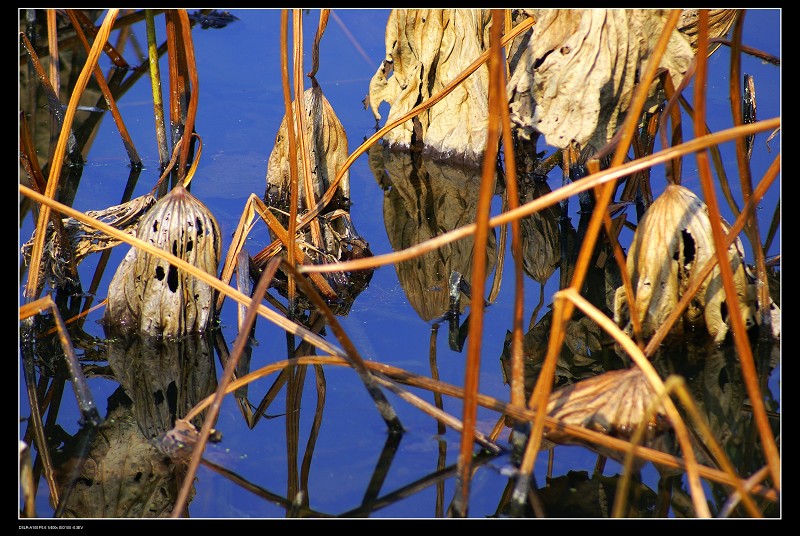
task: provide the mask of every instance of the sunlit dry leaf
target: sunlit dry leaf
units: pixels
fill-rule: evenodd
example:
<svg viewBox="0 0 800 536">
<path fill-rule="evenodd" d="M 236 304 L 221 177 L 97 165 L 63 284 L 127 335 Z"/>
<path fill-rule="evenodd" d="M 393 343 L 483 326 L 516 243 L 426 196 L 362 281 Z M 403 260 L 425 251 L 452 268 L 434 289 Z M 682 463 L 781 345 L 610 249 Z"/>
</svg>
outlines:
<svg viewBox="0 0 800 536">
<path fill-rule="evenodd" d="M 73 218 L 62 218 L 65 233 L 73 253 L 76 264 L 81 262 L 87 255 L 119 245 L 119 240 Z M 134 199 L 128 202 L 102 210 L 86 210 L 85 214 L 117 229 L 133 235 L 136 231 L 140 219 L 157 201 L 149 194 Z M 42 275 L 51 280 L 54 287 L 60 287 L 68 280 L 67 259 L 61 249 L 60 241 L 54 235 L 52 222 L 49 222 L 42 260 Z M 34 236 L 22 246 L 22 253 L 26 261 L 30 259 L 30 253 L 35 236 L 34 230 Z"/>
<path fill-rule="evenodd" d="M 317 202 L 329 187 L 349 155 L 347 137 L 345 130 L 319 85 L 315 84 L 304 93 L 306 137 L 309 143 L 308 149 L 311 166 L 311 179 L 313 199 Z M 291 180 L 288 126 L 284 115 L 267 166 L 267 186 L 264 198 L 267 204 L 288 214 L 291 188 Z M 336 195 L 323 212 L 328 212 L 339 208 L 348 209 L 350 201 L 349 169 L 344 174 L 338 186 Z M 307 206 L 306 184 L 301 154 L 297 154 L 298 183 L 298 215 L 314 207 Z M 285 215 L 278 215 L 285 227 L 288 219 Z"/>
<path fill-rule="evenodd" d="M 527 48 L 522 54 L 507 86 L 512 121 L 523 139 L 535 132 L 543 134 L 548 145 L 564 149 L 574 142 L 581 146 L 603 147 L 613 136 L 625 118 L 639 75 L 644 69 L 654 49 L 669 14 L 667 9 L 533 9 L 526 12 L 536 20 Z M 688 39 L 675 29 L 659 66 L 668 69 L 675 88 L 679 85 L 694 55 Z M 655 107 L 664 97 L 655 81 L 650 89 L 645 109 Z"/>
<path fill-rule="evenodd" d="M 633 285 L 643 336 L 647 338 L 664 323 L 698 271 L 715 253 L 707 205 L 690 190 L 680 185 L 669 185 L 650 207 L 640 222 L 629 250 L 627 260 L 627 270 Z M 702 284 L 682 316 L 674 325 L 670 334 L 677 337 L 704 327 L 715 342 L 722 342 L 728 331 L 729 314 L 718 264 Z M 745 325 L 749 328 L 756 324 L 754 281 L 747 275 L 742 242 L 737 238 L 728 249 L 727 256 L 732 268 L 739 306 Z M 617 291 L 615 302 L 615 322 L 630 333 L 632 328 L 625 289 L 621 286 Z M 727 232 L 729 225 L 723 221 L 723 229 Z"/>
<path fill-rule="evenodd" d="M 463 9 L 394 9 L 390 14 L 385 33 L 386 57 L 370 82 L 368 101 L 376 120 L 382 119 L 378 109 L 382 102 L 388 102 L 391 107 L 386 122 L 391 122 L 405 114 L 422 101 L 437 93 L 482 54 L 489 47 L 489 29 L 491 18 L 488 10 Z M 409 148 L 414 137 L 423 143 L 423 151 L 436 157 L 476 164 L 486 147 L 488 114 L 488 68 L 484 64 L 443 99 L 417 116 L 420 131 L 415 134 L 415 121 L 409 120 L 390 131 L 384 138 L 389 147 Z"/>
<path fill-rule="evenodd" d="M 137 332 L 153 336 L 178 337 L 194 331 L 205 331 L 211 317 L 213 290 L 209 285 L 179 270 L 168 262 L 132 247 L 118 268 L 109 287 L 107 308 L 103 319 L 104 325 L 112 331 Z M 137 237 L 158 247 L 215 276 L 220 258 L 221 239 L 218 225 L 210 211 L 183 186 L 178 185 L 154 205 L 141 221 L 136 233 Z"/>
</svg>

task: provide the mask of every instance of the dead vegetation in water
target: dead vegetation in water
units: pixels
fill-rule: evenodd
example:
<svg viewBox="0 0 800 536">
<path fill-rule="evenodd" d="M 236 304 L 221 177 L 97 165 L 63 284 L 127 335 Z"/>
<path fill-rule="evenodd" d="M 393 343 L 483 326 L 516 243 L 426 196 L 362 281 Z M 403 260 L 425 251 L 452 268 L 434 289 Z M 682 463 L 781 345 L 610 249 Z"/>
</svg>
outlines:
<svg viewBox="0 0 800 536">
<path fill-rule="evenodd" d="M 448 472 L 458 483 L 449 515 L 467 516 L 471 474 L 480 462 L 474 445 L 491 452 L 505 423 L 517 430 L 519 464 L 497 511 L 505 515 L 553 515 L 550 497 L 529 485 L 536 452 L 560 444 L 579 444 L 624 463 L 625 471 L 613 484 L 613 500 L 603 513 L 623 516 L 638 509 L 627 492 L 639 466 L 654 462 L 665 479 L 685 474 L 686 515 L 711 517 L 703 481 L 722 486 L 728 496 L 716 515 L 758 516 L 773 511 L 780 492 L 780 458 L 751 343 L 753 326 L 766 346 L 779 336 L 779 312 L 773 299 L 746 273 L 741 232 L 757 252 L 752 274 L 766 282 L 769 270 L 753 212 L 779 173 L 779 159 L 752 187 L 747 136 L 780 128 L 780 118 L 743 120 L 738 85 L 731 86 L 733 127 L 713 134 L 704 128 L 706 94 L 696 88 L 690 109 L 681 93 L 683 77 L 692 77 L 702 89 L 709 59 L 730 29 L 731 79 L 739 81 L 742 14 L 720 18 L 724 31 L 712 31 L 708 13 L 659 12 L 658 23 L 641 23 L 651 29 L 646 53 L 635 55 L 635 71 L 646 84 L 617 80 L 623 98 L 598 115 L 581 135 L 537 126 L 548 101 L 531 90 L 538 69 L 558 70 L 553 53 L 549 63 L 538 62 L 543 44 L 567 57 L 575 31 L 547 34 L 553 42 L 533 38 L 561 16 L 580 28 L 590 23 L 587 13 L 435 10 L 392 12 L 386 40 L 409 24 L 422 36 L 416 21 L 468 20 L 441 30 L 446 45 L 445 31 L 468 27 L 477 45 L 453 58 L 452 66 L 426 57 L 419 65 L 439 65 L 432 84 L 414 85 L 412 99 L 388 91 L 406 73 L 397 62 L 390 80 L 385 60 L 369 89 L 374 113 L 378 98 L 396 103 L 382 128 L 351 153 L 316 80 L 307 94 L 302 62 L 294 62 L 295 91 L 289 87 L 288 12 L 283 12 L 281 42 L 286 116 L 268 166 L 266 198 L 249 200 L 221 268 L 220 236 L 212 215 L 201 212 L 175 222 L 165 248 L 149 237 L 189 203 L 184 185 L 194 143 L 176 144 L 177 166 L 167 165 L 166 127 L 155 96 L 159 152 L 172 181 L 134 220 L 116 219 L 118 207 L 81 213 L 56 200 L 65 156 L 76 155 L 79 103 L 101 51 L 126 64 L 108 40 L 111 28 L 143 18 L 152 30 L 153 10 L 126 14 L 111 8 L 92 32 L 94 43 L 82 42 L 84 12 L 66 10 L 73 29 L 56 28 L 57 11 L 46 12 L 53 32 L 46 48 L 51 55 L 68 42 L 55 38 L 58 32 L 86 46 L 86 61 L 75 65 L 78 76 L 63 114 L 59 102 L 53 113 L 60 132 L 51 160 L 40 167 L 23 120 L 20 192 L 36 222 L 36 231 L 24 250 L 29 266 L 20 315 L 21 356 L 32 416 L 29 431 L 40 454 L 56 515 L 112 516 L 87 509 L 93 490 L 85 484 L 95 462 L 110 455 L 90 439 L 103 428 L 82 378 L 82 366 L 70 357 L 69 330 L 53 300 L 38 297 L 49 281 L 76 282 L 75 266 L 88 254 L 126 243 L 141 269 L 120 272 L 119 291 L 108 290 L 107 314 L 131 315 L 121 323 L 135 325 L 160 317 L 141 308 L 150 302 L 181 315 L 177 324 L 159 320 L 147 335 L 205 332 L 224 305 L 240 308 L 238 336 L 219 379 L 195 363 L 193 379 L 175 364 L 173 382 L 139 363 L 124 344 L 110 366 L 131 392 L 169 391 L 168 383 L 181 386 L 181 403 L 167 413 L 144 396 L 116 422 L 148 422 L 147 437 L 159 434 L 161 452 L 149 443 L 133 448 L 120 424 L 119 446 L 140 463 L 156 460 L 159 452 L 175 453 L 173 461 L 151 464 L 148 479 L 172 478 L 176 466 L 185 472 L 149 511 L 162 516 L 182 516 L 192 495 L 192 483 L 222 397 L 243 399 L 248 385 L 273 374 L 275 382 L 258 405 L 240 404 L 250 428 L 264 415 L 280 388 L 296 395 L 313 369 L 320 406 L 325 401 L 324 367 L 345 366 L 355 369 L 390 431 L 399 434 L 403 427 L 384 393 L 388 390 L 462 436 L 459 463 Z M 443 255 L 447 271 L 462 256 L 472 261 L 462 272 L 474 288 L 482 288 L 495 263 L 495 227 L 510 226 L 516 273 L 546 279 L 559 267 L 563 277 L 544 328 L 536 324 L 523 339 L 521 306 L 517 307 L 504 362 L 510 389 L 509 401 L 484 396 L 477 388 L 484 295 L 472 292 L 464 388 L 364 359 L 335 317 L 346 314 L 360 290 L 345 295 L 353 278 L 390 263 L 400 269 L 414 259 Z M 471 213 L 432 232 L 404 227 L 393 252 L 374 256 L 348 216 L 348 167 L 380 141 L 404 145 L 415 133 L 441 154 L 464 153 L 484 165 L 473 175 L 475 199 L 460 202 Z M 65 482 L 57 482 L 44 433 L 36 384 L 48 378 L 33 368 L 36 336 L 28 319 L 50 309 L 86 419 L 85 457 Z M 736 375 L 735 393 L 689 385 L 672 369 L 653 368 L 659 345 L 702 319 L 712 342 L 736 344 L 734 361 L 707 369 L 706 385 L 718 385 L 722 369 Z M 151 41 L 151 54 L 170 53 L 170 123 L 172 131 L 192 133 L 199 99 L 189 14 L 183 10 L 166 10 L 168 37 L 162 47 Z M 539 135 L 559 150 L 565 185 L 552 191 L 521 192 L 512 146 L 522 137 L 535 144 Z M 728 141 L 735 141 L 744 200 L 732 225 L 721 220 L 707 152 Z M 243 365 L 255 349 L 248 337 L 258 316 L 302 340 L 293 355 L 251 372 Z M 734 415 L 751 414 L 761 462 L 749 479 L 738 472 L 723 449 L 733 435 L 730 423 L 708 422 L 708 415 Z M 473 104 L 484 113 L 464 112 L 482 126 L 468 147 L 439 147 L 460 124 L 437 120 L 452 100 Z M 699 151 L 698 178 L 703 192 L 671 206 L 681 224 L 657 222 L 661 200 L 682 191 L 681 158 Z M 593 205 L 571 241 L 554 238 L 558 205 L 590 196 Z M 591 279 L 598 266 L 603 274 L 616 270 L 620 281 L 616 306 L 592 295 Z M 451 415 L 403 390 L 408 385 L 463 400 L 463 415 Z M 268 227 L 274 243 L 251 256 L 243 246 L 258 214 Z M 489 218 L 488 206 L 498 181 L 497 154 L 503 148 L 504 213 Z M 141 486 L 120 496 L 114 514 L 141 514 L 136 497 L 157 493 Z M 650 198 L 650 168 L 668 164 L 667 197 Z M 489 435 L 476 429 L 475 412 L 478 405 L 497 412 L 499 426 Z M 595 363 L 613 345 L 629 369 L 600 373 Z M 293 494 L 279 500 L 292 515 L 322 516 Z M 125 91 L 107 79 L 100 98 L 124 127 L 113 100 Z M 515 71 L 500 49 L 524 34 L 522 48 Z M 641 204 L 643 216 L 634 222 L 611 206 L 619 188 L 618 204 Z M 296 9 L 292 17 L 295 52 L 302 56 L 303 13 Z M 650 230 L 677 255 L 653 259 Z M 581 163 L 576 155 L 589 144 L 610 160 L 601 169 L 599 157 Z M 626 257 L 618 238 L 624 226 L 639 227 Z M 21 60 L 40 68 L 37 45 L 23 43 Z M 129 473 L 102 476 L 103 489 L 118 489 Z M 192 350 L 171 359 L 210 354 L 205 343 L 183 342 Z M 437 316 L 444 303 L 419 302 L 422 318 Z M 694 135 L 684 142 L 680 119 L 683 112 L 693 119 Z M 651 300 L 642 291 L 642 280 L 668 291 Z M 163 284 L 156 291 L 137 286 L 148 272 Z M 396 187 L 393 217 L 402 217 L 403 188 Z M 623 14 L 596 10 L 590 16 L 637 18 L 636 9 Z M 422 289 L 430 285 L 428 271 L 407 276 Z M 588 484 L 598 494 L 609 484 L 597 473 Z M 135 174 L 138 155 L 120 127 Z M 670 433 L 670 449 L 657 449 L 652 441 Z M 329 13 L 322 9 L 316 44 L 320 42 Z M 287 301 L 285 305 L 265 293 L 272 284 Z M 27 484 L 24 514 L 32 514 L 32 493 Z M 449 249 L 465 238 L 473 245 L 464 252 Z M 287 436 L 296 438 L 298 422 L 288 419 Z M 560 90 L 552 106 L 562 106 L 570 92 Z M 333 331 L 341 347 L 321 336 L 323 329 Z M 190 250 L 206 259 L 198 264 L 182 255 Z M 79 324 L 88 310 L 88 302 L 70 322 Z M 165 288 L 183 299 L 167 305 Z M 176 196 L 184 200 L 165 212 L 163 206 Z M 537 340 L 535 366 L 525 362 Z M 150 70 L 155 95 L 161 74 Z M 402 66 L 412 73 L 422 67 L 406 60 Z M 664 148 L 654 152 L 655 137 L 663 136 Z M 675 45 L 675 32 L 682 32 L 688 39 Z M 519 284 L 514 292 L 519 305 L 524 302 Z M 709 354 L 703 364 L 719 363 Z M 387 160 L 375 168 L 392 169 Z"/>
</svg>

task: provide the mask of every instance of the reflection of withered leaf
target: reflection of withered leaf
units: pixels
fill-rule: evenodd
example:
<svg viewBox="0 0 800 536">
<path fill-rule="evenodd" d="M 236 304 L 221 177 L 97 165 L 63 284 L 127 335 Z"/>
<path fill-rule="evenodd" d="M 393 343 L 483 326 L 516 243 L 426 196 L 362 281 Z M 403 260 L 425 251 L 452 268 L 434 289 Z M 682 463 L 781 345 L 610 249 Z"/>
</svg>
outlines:
<svg viewBox="0 0 800 536">
<path fill-rule="evenodd" d="M 540 283 L 545 283 L 553 274 L 560 261 L 561 249 L 558 224 L 560 215 L 560 207 L 556 204 L 532 214 L 519 220 L 521 235 L 523 268 L 527 274 Z M 537 181 L 529 188 L 521 189 L 520 203 L 524 204 L 551 192 L 548 184 L 544 181 Z"/>
<path fill-rule="evenodd" d="M 63 226 L 76 263 L 80 263 L 87 255 L 119 245 L 119 240 L 73 218 L 62 218 Z M 133 235 L 136 231 L 140 219 L 157 201 L 149 194 L 134 199 L 128 202 L 101 210 L 88 210 L 85 214 L 117 229 Z M 54 286 L 59 287 L 68 279 L 66 266 L 67 260 L 61 250 L 61 243 L 56 238 L 53 232 L 53 223 L 49 222 L 47 228 L 47 236 L 43 251 L 41 270 L 43 275 L 53 280 Z M 35 235 L 35 231 L 30 240 L 22 246 L 22 253 L 27 262 L 30 257 L 30 253 Z"/>
<path fill-rule="evenodd" d="M 193 331 L 204 331 L 211 317 L 211 305 L 213 290 L 209 285 L 179 270 L 168 262 L 132 247 L 118 268 L 109 287 L 107 308 L 104 317 L 104 324 L 113 331 L 132 332 L 169 337 L 178 337 Z M 142 219 L 137 231 L 137 237 L 158 247 L 215 276 L 220 258 L 221 239 L 218 225 L 210 211 L 180 184 L 154 205 Z"/>
<path fill-rule="evenodd" d="M 488 10 L 468 9 L 393 9 L 390 14 L 385 33 L 386 57 L 370 82 L 368 101 L 376 120 L 380 120 L 379 107 L 383 101 L 390 103 L 388 123 L 407 113 L 422 100 L 427 100 L 449 83 L 488 48 L 491 18 Z M 417 116 L 424 152 L 436 157 L 477 164 L 486 146 L 488 110 L 488 68 L 483 65 L 442 100 Z M 390 147 L 409 148 L 414 134 L 414 121 L 410 120 L 390 131 L 384 138 Z"/>
<path fill-rule="evenodd" d="M 527 48 L 521 56 L 507 86 L 512 122 L 517 126 L 522 137 L 527 139 L 534 131 L 543 134 L 548 145 L 564 149 L 575 141 L 581 146 L 603 147 L 613 136 L 625 118 L 639 75 L 645 68 L 669 14 L 668 10 L 651 9 L 533 9 L 526 12 L 536 19 Z M 671 37 L 659 66 L 669 70 L 675 88 L 679 85 L 694 55 L 688 39 L 676 29 Z M 658 104 L 662 98 L 656 81 L 649 91 L 646 109 Z"/>
<path fill-rule="evenodd" d="M 566 327 L 565 340 L 555 369 L 555 385 L 563 385 L 604 372 L 605 365 L 602 350 L 602 331 L 598 325 L 588 317 L 576 314 Z M 549 310 L 525 335 L 523 340 L 524 379 L 526 396 L 530 396 L 544 362 L 550 337 L 553 310 Z M 510 351 L 511 335 L 508 331 L 501 359 L 505 377 L 510 379 L 511 356 Z"/>
<path fill-rule="evenodd" d="M 391 183 L 384 198 L 384 220 L 388 237 L 394 250 L 407 248 L 454 229 L 474 222 L 477 207 L 480 182 L 479 170 L 467 167 L 447 165 L 426 158 L 418 164 L 413 163 L 410 154 L 386 151 L 383 166 L 376 166 L 372 172 L 387 173 Z M 398 277 L 409 301 L 422 319 L 428 321 L 441 316 L 449 307 L 448 282 L 453 270 L 458 271 L 466 281 L 471 281 L 474 238 L 467 237 L 410 260 L 396 264 Z M 497 253 L 494 232 L 488 236 L 487 259 L 487 274 L 495 268 Z"/>
<path fill-rule="evenodd" d="M 120 403 L 111 410 L 96 436 L 75 486 L 66 503 L 64 517 L 75 518 L 153 518 L 168 517 L 173 509 L 179 485 L 175 468 L 151 442 L 141 434 L 130 407 Z"/>
<path fill-rule="evenodd" d="M 635 300 L 644 337 L 648 337 L 664 323 L 697 273 L 715 253 L 708 210 L 704 202 L 688 189 L 679 185 L 669 185 L 648 209 L 638 226 L 628 253 L 627 268 L 635 293 Z M 728 331 L 728 311 L 718 264 L 702 284 L 682 316 L 673 326 L 670 334 L 676 338 L 704 324 L 709 335 L 717 342 L 723 341 Z M 731 265 L 741 314 L 748 329 L 755 324 L 755 289 L 746 272 L 743 246 L 738 237 L 728 249 L 727 256 Z M 630 333 L 632 329 L 628 304 L 624 287 L 619 287 L 615 299 L 615 321 Z M 727 232 L 729 225 L 723 221 L 723 229 Z"/>
<path fill-rule="evenodd" d="M 554 518 L 559 517 L 577 518 L 582 517 L 607 518 L 611 516 L 616 490 L 620 476 L 595 475 L 590 478 L 587 471 L 569 471 L 566 475 L 548 479 L 547 485 L 537 491 L 548 517 Z M 657 494 L 643 483 L 631 482 L 632 490 L 628 504 L 627 517 L 650 517 L 655 508 Z"/>
<path fill-rule="evenodd" d="M 144 436 L 153 439 L 173 427 L 175 420 L 183 416 L 200 401 L 214 392 L 216 385 L 214 362 L 209 342 L 204 335 L 195 333 L 176 340 L 169 340 L 148 336 L 133 335 L 128 337 L 108 340 L 108 362 L 115 376 L 133 403 L 133 411 Z M 199 416 L 194 422 L 198 425 L 203 425 Z"/>
</svg>

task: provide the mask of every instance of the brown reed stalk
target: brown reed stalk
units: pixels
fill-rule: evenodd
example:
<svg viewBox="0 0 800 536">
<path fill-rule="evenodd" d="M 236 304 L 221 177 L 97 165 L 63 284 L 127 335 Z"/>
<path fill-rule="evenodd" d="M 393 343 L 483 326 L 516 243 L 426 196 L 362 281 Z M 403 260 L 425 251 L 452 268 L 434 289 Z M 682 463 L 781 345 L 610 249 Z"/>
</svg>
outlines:
<svg viewBox="0 0 800 536">
<path fill-rule="evenodd" d="M 60 95 L 60 63 L 57 32 L 56 9 L 46 9 L 48 45 L 50 53 L 49 71 L 50 77 L 50 82 L 56 95 Z"/>
<path fill-rule="evenodd" d="M 729 263 L 723 261 L 719 266 L 729 311 L 734 312 L 729 315 L 735 343 L 742 367 L 742 372 L 765 456 L 776 488 L 780 490 L 780 458 L 766 413 L 751 348 L 747 340 L 746 328 L 739 312 L 738 301 L 733 281 L 732 271 Z M 710 217 L 715 250 L 718 255 L 725 255 L 725 239 L 706 152 L 701 150 L 696 156 L 700 173 L 700 180 Z M 707 76 L 707 63 L 704 55 L 700 53 L 698 57 L 697 78 L 695 85 L 695 109 L 700 117 L 705 117 L 705 87 Z M 700 30 L 698 36 L 698 50 L 705 50 L 707 46 L 707 36 L 708 14 L 707 10 L 700 10 Z M 702 136 L 702 124 L 695 122 L 695 136 Z"/>
<path fill-rule="evenodd" d="M 502 116 L 501 108 L 507 107 L 505 87 L 502 83 L 504 62 L 501 43 L 503 10 L 492 10 L 492 20 L 490 29 L 489 64 L 489 107 L 486 148 L 483 157 L 481 182 L 475 220 L 477 226 L 474 239 L 471 286 L 473 290 L 471 295 L 468 342 L 464 385 L 465 395 L 463 402 L 463 426 L 458 463 L 460 476 L 456 480 L 456 492 L 453 506 L 456 516 L 466 517 L 468 513 L 474 433 L 477 411 L 476 395 L 479 389 L 480 356 L 483 331 L 484 291 L 486 283 L 486 253 L 488 240 L 490 209 L 495 183 L 496 171 L 495 167 L 501 128 L 499 121 Z"/>
<path fill-rule="evenodd" d="M 286 243 L 287 258 L 290 265 L 295 266 L 297 256 L 294 245 L 297 232 L 298 173 L 297 164 L 297 142 L 295 138 L 296 134 L 294 117 L 288 67 L 288 10 L 284 9 L 281 13 L 281 75 L 288 140 L 290 179 L 290 210 L 288 226 L 288 239 Z M 289 314 L 293 314 L 296 292 L 296 284 L 293 278 L 288 278 L 288 292 Z"/>
<path fill-rule="evenodd" d="M 53 157 L 47 184 L 44 196 L 54 200 L 59 181 L 67 144 L 78 103 L 100 54 L 103 44 L 107 41 L 111 25 L 119 10 L 114 8 L 108 10 L 85 64 L 77 80 L 68 104 L 59 137 Z M 47 222 L 50 218 L 50 205 L 45 205 L 41 207 L 37 223 L 31 254 L 30 265 L 37 267 L 41 264 L 45 238 Z M 39 282 L 40 274 L 38 269 L 29 272 L 29 276 L 24 295 L 29 299 L 34 298 L 39 291 Z"/>
<path fill-rule="evenodd" d="M 742 99 L 740 82 L 742 78 L 741 67 L 741 46 L 743 26 L 746 10 L 744 10 L 733 25 L 730 73 L 730 102 L 734 125 L 740 125 L 744 123 L 742 107 Z M 755 259 L 756 276 L 759 281 L 767 281 L 767 275 L 765 263 L 765 253 L 761 247 L 760 232 L 757 218 L 753 214 L 747 221 L 745 233 L 749 239 Z M 740 185 L 744 202 L 748 201 L 753 191 L 750 161 L 744 138 L 738 138 L 735 142 L 737 161 L 739 171 Z M 771 326 L 769 286 L 765 284 L 757 286 L 758 311 L 761 316 L 761 326 Z"/>
<path fill-rule="evenodd" d="M 297 131 L 297 147 L 303 166 L 303 175 L 305 195 L 305 205 L 308 210 L 312 210 L 318 202 L 314 197 L 314 188 L 312 174 L 312 164 L 310 160 L 310 144 L 315 141 L 307 139 L 305 101 L 305 94 L 303 70 L 303 40 L 302 9 L 293 9 L 294 68 L 294 110 L 295 124 L 286 123 L 289 129 L 296 127 Z M 311 229 L 312 244 L 320 249 L 323 245 L 320 225 L 318 219 L 314 218 L 309 221 Z M 324 208 L 324 204 L 320 201 L 320 211 Z M 302 224 L 301 229 L 306 225 Z"/>
<path fill-rule="evenodd" d="M 512 404 L 525 405 L 524 380 L 523 342 L 524 286 L 524 279 L 523 258 L 519 219 L 511 220 L 511 248 L 514 261 L 515 287 L 512 327 L 511 356 L 511 388 L 510 399 Z M 514 141 L 511 129 L 510 113 L 507 105 L 497 106 L 500 112 L 500 123 L 502 130 L 502 138 L 508 205 L 511 210 L 519 208 L 519 195 L 517 169 L 514 148 Z M 511 30 L 511 10 L 505 9 L 504 14 L 503 34 Z M 506 69 L 501 72 L 499 85 L 506 87 L 508 72 L 508 56 L 506 56 Z M 501 21 L 498 17 L 493 19 L 493 23 Z M 502 267 L 498 265 L 497 272 L 501 271 Z M 506 55 L 511 52 L 507 48 Z"/>
<path fill-rule="evenodd" d="M 623 452 L 631 451 L 636 457 L 672 469 L 685 470 L 688 464 L 682 459 L 651 448 L 631 444 L 627 441 L 620 439 L 580 426 L 563 423 L 550 417 L 545 418 L 548 429 L 557 429 L 587 443 L 592 443 Z M 455 398 L 463 398 L 464 394 L 463 388 L 424 376 L 417 375 L 402 369 L 374 361 L 368 361 L 364 364 L 371 370 L 385 375 L 397 382 Z M 328 355 L 303 356 L 271 363 L 240 378 L 228 386 L 227 392 L 230 393 L 245 385 L 294 365 L 314 364 L 336 366 L 351 366 L 345 358 Z M 517 407 L 487 395 L 478 394 L 477 399 L 479 405 L 490 410 L 509 415 L 513 418 L 522 421 L 532 421 L 536 413 L 530 409 Z M 696 465 L 697 471 L 701 477 L 732 487 L 736 486 L 729 475 L 722 471 L 702 465 Z M 749 483 L 750 492 L 772 502 L 777 502 L 779 497 L 775 490 L 759 484 Z M 190 420 L 198 415 L 212 402 L 214 396 L 210 396 L 198 402 L 187 414 L 185 419 Z"/>
<path fill-rule="evenodd" d="M 310 78 L 315 78 L 317 72 L 319 67 L 319 45 L 322 37 L 327 26 L 330 10 L 328 9 L 320 9 L 320 18 L 312 49 L 312 68 L 307 75 Z"/>
<path fill-rule="evenodd" d="M 216 422 L 224 395 L 234 373 L 240 357 L 245 347 L 249 342 L 248 335 L 258 313 L 257 306 L 261 301 L 261 297 L 266 293 L 280 262 L 276 259 L 269 263 L 262 273 L 247 312 L 242 330 L 235 344 L 234 349 L 226 364 L 214 395 L 213 400 L 205 417 L 183 480 L 171 517 L 175 518 L 182 516 L 186 506 L 190 492 L 194 484 L 194 478 L 207 442 L 213 426 Z"/>
<path fill-rule="evenodd" d="M 96 64 L 93 70 L 94 77 L 100 89 L 120 135 L 132 166 L 142 166 L 141 159 L 138 154 L 125 124 L 116 105 L 114 97 L 110 90 L 100 67 Z M 87 53 L 90 51 L 90 46 L 83 32 L 73 9 L 68 9 L 67 13 L 79 39 Z"/>
</svg>

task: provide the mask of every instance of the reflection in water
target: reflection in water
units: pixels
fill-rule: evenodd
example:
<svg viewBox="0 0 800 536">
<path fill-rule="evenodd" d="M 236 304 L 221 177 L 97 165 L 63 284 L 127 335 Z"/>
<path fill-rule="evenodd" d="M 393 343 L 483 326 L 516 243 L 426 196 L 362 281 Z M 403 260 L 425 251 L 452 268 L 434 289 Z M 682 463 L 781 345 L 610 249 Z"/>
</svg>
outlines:
<svg viewBox="0 0 800 536">
<path fill-rule="evenodd" d="M 110 375 L 121 385 L 108 399 L 108 414 L 99 428 L 83 427 L 74 437 L 64 437 L 62 447 L 53 451 L 53 460 L 58 482 L 60 499 L 59 510 L 63 517 L 110 518 L 139 517 L 168 517 L 175 504 L 185 467 L 184 463 L 174 462 L 159 449 L 155 440 L 166 432 L 199 401 L 212 393 L 216 385 L 213 360 L 205 336 L 195 335 L 176 341 L 134 336 L 126 340 L 107 340 Z M 198 428 L 202 427 L 202 416 L 191 421 Z"/>
<path fill-rule="evenodd" d="M 481 169 L 450 166 L 404 152 L 385 151 L 377 144 L 370 149 L 370 166 L 384 192 L 384 220 L 388 237 L 394 250 L 407 248 L 457 228 L 474 222 L 478 199 Z M 453 271 L 460 273 L 464 281 L 471 281 L 474 239 L 467 237 L 415 258 L 396 264 L 397 275 L 409 301 L 419 316 L 427 322 L 440 318 L 450 307 L 449 281 Z M 488 237 L 487 262 L 486 272 L 491 273 L 497 262 L 497 246 L 493 230 Z M 459 312 L 464 312 L 463 304 Z"/>
</svg>

